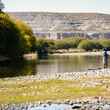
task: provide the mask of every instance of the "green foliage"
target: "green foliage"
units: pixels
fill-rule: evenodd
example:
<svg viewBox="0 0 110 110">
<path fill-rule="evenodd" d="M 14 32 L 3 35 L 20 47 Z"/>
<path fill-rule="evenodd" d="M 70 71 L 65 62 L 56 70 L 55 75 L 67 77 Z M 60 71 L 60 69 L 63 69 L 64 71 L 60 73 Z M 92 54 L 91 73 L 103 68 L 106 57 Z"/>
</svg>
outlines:
<svg viewBox="0 0 110 110">
<path fill-rule="evenodd" d="M 75 38 L 77 37 L 73 38 L 66 38 L 61 40 L 57 40 L 55 41 L 55 45 L 56 49 L 66 49 L 73 48 L 77 48 L 78 45 L 82 39 L 80 38 Z"/>
<path fill-rule="evenodd" d="M 30 51 L 33 52 L 35 52 L 37 48 L 36 42 L 36 38 L 34 36 L 30 36 L 29 40 L 31 45 L 30 47 Z"/>
<path fill-rule="evenodd" d="M 37 44 L 36 42 L 37 50 L 39 58 L 45 56 L 47 56 L 51 48 L 52 50 L 54 47 L 54 42 L 52 40 L 42 39 L 37 39 Z"/>
<path fill-rule="evenodd" d="M 37 50 L 40 58 L 40 56 L 47 56 L 49 52 L 51 53 L 55 51 L 53 50 L 60 49 L 66 49 L 75 48 L 84 49 L 86 51 L 99 50 L 106 47 L 106 48 L 110 48 L 110 40 L 108 39 L 95 40 L 89 39 L 85 39 L 79 38 L 73 37 L 75 38 L 67 38 L 60 40 L 53 40 L 41 39 L 37 39 L 37 44 L 36 42 L 37 46 Z"/>
<path fill-rule="evenodd" d="M 93 44 L 94 44 L 93 49 L 97 49 L 98 50 L 103 48 L 103 47 L 98 40 L 92 40 Z"/>
<path fill-rule="evenodd" d="M 1 13 L 0 14 L 0 54 L 4 56 L 10 57 L 13 58 L 11 57 L 16 57 L 20 56 L 24 53 L 25 49 L 25 41 L 23 37 L 23 35 L 16 25 L 10 18 L 7 14 Z"/>
<path fill-rule="evenodd" d="M 15 19 L 15 22 L 18 27 L 25 36 L 25 39 L 27 43 L 27 49 L 29 52 L 33 52 L 36 51 L 36 39 L 33 34 L 33 32 L 31 28 L 32 27 L 30 27 L 24 22 L 18 19 Z M 13 19 L 14 19 L 14 18 L 13 17 Z"/>
<path fill-rule="evenodd" d="M 86 51 L 96 49 L 98 50 L 103 48 L 103 47 L 100 42 L 101 41 L 95 40 L 90 40 L 84 39 L 86 40 L 82 40 L 82 43 L 81 41 L 78 47 L 79 48 L 86 50 Z"/>
<path fill-rule="evenodd" d="M 94 47 L 94 43 L 90 40 L 82 40 L 78 47 L 78 48 L 83 49 L 87 51 L 92 50 Z"/>
<path fill-rule="evenodd" d="M 35 51 L 35 49 L 34 49 L 36 44 L 36 42 L 35 37 L 31 36 L 33 35 L 31 29 L 26 26 L 25 24 L 18 22 L 20 23 L 13 22 L 14 20 L 9 17 L 11 16 L 8 16 L 8 15 L 4 13 L 0 13 L 0 55 L 2 55 L 10 58 L 14 58 L 23 57 L 21 56 L 25 53 L 27 53 L 34 50 Z"/>
<path fill-rule="evenodd" d="M 30 27 L 24 22 L 18 19 L 13 18 L 17 26 L 22 32 L 23 33 L 26 35 L 29 35 L 30 37 L 34 35 L 33 34 L 31 27 Z"/>
<path fill-rule="evenodd" d="M 52 40 L 46 39 L 46 43 L 47 42 L 49 47 L 48 48 L 48 52 L 51 53 L 52 53 L 55 48 L 55 44 L 54 40 Z"/>
<path fill-rule="evenodd" d="M 37 47 L 36 46 L 36 38 L 34 36 L 24 35 L 25 40 L 26 44 L 26 48 L 27 46 L 26 50 L 27 54 L 29 52 L 35 52 Z"/>
<path fill-rule="evenodd" d="M 110 49 L 110 39 L 103 39 L 99 40 L 99 41 L 103 48 L 107 48 Z"/>
</svg>

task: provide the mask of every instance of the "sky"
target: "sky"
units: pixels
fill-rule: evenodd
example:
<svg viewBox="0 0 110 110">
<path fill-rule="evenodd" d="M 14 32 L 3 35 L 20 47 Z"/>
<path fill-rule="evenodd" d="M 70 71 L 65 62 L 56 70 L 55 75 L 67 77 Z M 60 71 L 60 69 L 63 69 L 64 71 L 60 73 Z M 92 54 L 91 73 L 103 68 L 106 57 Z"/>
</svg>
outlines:
<svg viewBox="0 0 110 110">
<path fill-rule="evenodd" d="M 5 8 L 4 11 L 12 11 L 10 12 L 15 11 L 35 11 L 40 12 L 38 11 L 43 12 L 41 11 L 46 12 L 95 12 L 106 13 L 110 14 L 110 0 L 3 0 L 1 1 L 5 4 Z"/>
</svg>

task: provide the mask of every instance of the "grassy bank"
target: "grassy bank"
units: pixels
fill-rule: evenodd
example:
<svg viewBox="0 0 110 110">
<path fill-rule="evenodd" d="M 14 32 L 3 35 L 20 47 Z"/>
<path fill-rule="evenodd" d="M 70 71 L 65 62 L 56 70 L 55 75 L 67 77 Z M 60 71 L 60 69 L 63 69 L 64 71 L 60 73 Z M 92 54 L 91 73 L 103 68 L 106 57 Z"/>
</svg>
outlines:
<svg viewBox="0 0 110 110">
<path fill-rule="evenodd" d="M 90 77 L 81 77 L 80 79 L 74 80 L 47 80 L 43 81 L 33 80 L 27 80 L 19 79 L 21 80 L 11 79 L 1 79 L 0 82 L 0 104 L 9 103 L 20 103 L 27 102 L 40 101 L 53 100 L 51 101 L 63 100 L 70 99 L 68 100 L 73 100 L 79 98 L 93 97 L 100 96 L 104 98 L 110 99 L 110 94 L 109 96 L 110 90 L 110 77 L 100 77 L 102 76 L 94 78 Z"/>
</svg>

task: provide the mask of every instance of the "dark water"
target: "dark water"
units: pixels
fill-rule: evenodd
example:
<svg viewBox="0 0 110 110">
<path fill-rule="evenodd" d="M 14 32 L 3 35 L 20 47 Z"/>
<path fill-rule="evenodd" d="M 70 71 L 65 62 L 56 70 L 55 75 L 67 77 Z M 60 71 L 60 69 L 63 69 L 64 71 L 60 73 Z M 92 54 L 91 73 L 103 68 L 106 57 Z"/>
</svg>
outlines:
<svg viewBox="0 0 110 110">
<path fill-rule="evenodd" d="M 17 76 L 30 75 L 34 75 L 40 73 L 62 73 L 67 72 L 80 71 L 84 71 L 90 69 L 92 69 L 103 68 L 102 57 L 100 56 L 61 56 L 53 57 L 55 56 L 51 56 L 47 59 L 43 59 L 36 61 L 28 61 L 20 60 L 22 61 L 17 61 L 9 62 L 11 61 L 5 62 L 0 62 L 0 77 L 12 77 Z M 109 57 L 109 62 L 110 62 L 110 58 Z M 109 66 L 110 68 L 110 63 L 109 64 L 108 68 Z"/>
<path fill-rule="evenodd" d="M 36 74 L 37 71 L 36 70 L 37 65 L 35 64 L 37 64 L 36 61 L 31 61 L 21 60 L 18 60 L 14 61 L 10 61 L 0 62 L 0 76 L 1 78 L 8 77 L 14 77 L 19 76 L 32 75 Z"/>
</svg>

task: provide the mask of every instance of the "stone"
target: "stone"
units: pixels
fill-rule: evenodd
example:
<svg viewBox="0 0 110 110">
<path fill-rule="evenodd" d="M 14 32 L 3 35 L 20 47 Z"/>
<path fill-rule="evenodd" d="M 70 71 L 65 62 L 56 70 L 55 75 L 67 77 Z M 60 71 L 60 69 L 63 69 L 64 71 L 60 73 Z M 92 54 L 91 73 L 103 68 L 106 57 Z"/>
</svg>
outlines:
<svg viewBox="0 0 110 110">
<path fill-rule="evenodd" d="M 80 104 L 74 104 L 72 107 L 72 109 L 80 109 L 82 105 Z"/>
<path fill-rule="evenodd" d="M 107 105 L 107 104 L 103 106 L 103 110 L 110 110 L 110 105 Z"/>
</svg>

